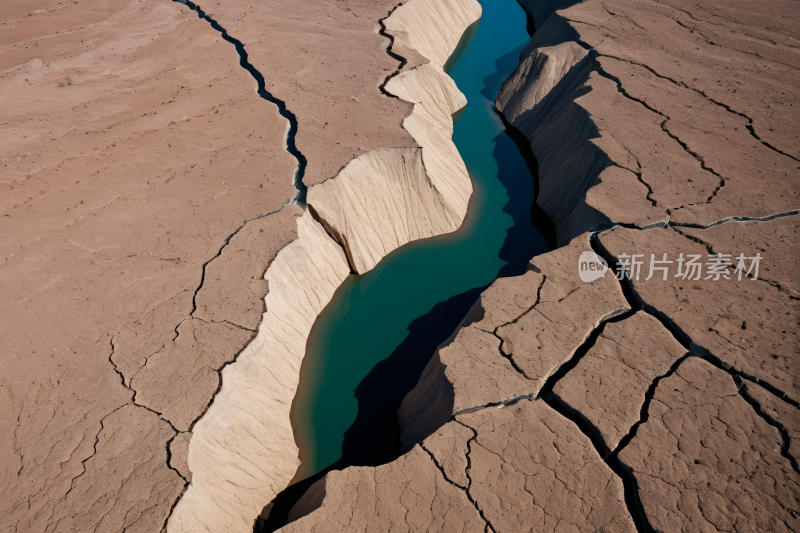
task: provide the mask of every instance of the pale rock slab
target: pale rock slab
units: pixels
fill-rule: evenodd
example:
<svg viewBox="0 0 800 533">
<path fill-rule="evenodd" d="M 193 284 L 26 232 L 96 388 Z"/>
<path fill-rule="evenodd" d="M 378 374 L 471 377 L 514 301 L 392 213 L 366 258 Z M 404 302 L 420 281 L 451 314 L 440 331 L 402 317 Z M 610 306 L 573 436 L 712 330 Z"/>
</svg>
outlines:
<svg viewBox="0 0 800 533">
<path fill-rule="evenodd" d="M 652 526 L 659 531 L 770 531 L 781 532 L 796 531 L 800 525 L 796 512 L 800 491 L 800 477 L 780 453 L 781 438 L 777 430 L 761 418 L 739 394 L 733 380 L 729 374 L 697 358 L 689 358 L 680 365 L 675 374 L 659 383 L 649 410 L 649 420 L 640 426 L 635 437 L 620 453 L 619 458 L 632 469 L 638 483 L 640 498 Z"/>
<path fill-rule="evenodd" d="M 353 272 L 363 273 L 371 269 L 390 252 L 409 242 L 455 231 L 464 219 L 472 189 L 471 180 L 452 139 L 453 127 L 452 114 L 466 105 L 466 100 L 453 81 L 442 69 L 444 62 L 455 49 L 464 30 L 481 16 L 480 4 L 473 0 L 414 0 L 399 7 L 385 22 L 388 32 L 403 31 L 401 41 L 430 59 L 430 63 L 420 64 L 391 78 L 386 85 L 387 92 L 414 104 L 413 112 L 403 122 L 403 126 L 421 148 L 389 148 L 370 151 L 349 163 L 335 178 L 311 187 L 308 194 L 309 206 L 334 239 L 344 248 Z"/>
<path fill-rule="evenodd" d="M 296 388 L 307 337 L 316 318 L 349 272 L 346 260 L 340 247 L 330 239 L 321 226 L 306 212 L 298 221 L 298 239 L 280 251 L 264 276 L 271 286 L 266 298 L 266 312 L 255 339 L 222 374 L 222 388 L 204 416 L 195 425 L 188 455 L 188 466 L 192 473 L 192 483 L 176 507 L 169 522 L 170 531 L 248 531 L 266 503 L 285 487 L 293 475 L 298 463 L 297 450 L 289 420 L 289 412 Z"/>
<path fill-rule="evenodd" d="M 248 531 L 266 503 L 287 486 L 299 462 L 289 416 L 310 327 L 349 272 L 365 272 L 395 248 L 416 239 L 454 231 L 463 221 L 471 191 L 471 181 L 452 141 L 452 115 L 466 100 L 442 69 L 439 54 L 446 58 L 455 48 L 463 31 L 480 16 L 480 5 L 474 0 L 411 0 L 385 21 L 388 28 L 393 17 L 424 17 L 424 23 L 407 28 L 403 37 L 421 45 L 420 53 L 435 55 L 429 47 L 445 47 L 431 60 L 393 78 L 388 89 L 415 103 L 414 111 L 403 124 L 423 148 L 373 149 L 350 162 L 336 177 L 308 188 L 308 211 L 298 221 L 298 239 L 280 251 L 264 276 L 270 284 L 264 316 L 255 339 L 222 374 L 222 389 L 204 416 L 195 425 L 187 459 L 193 482 L 170 518 L 169 531 Z"/>
<path fill-rule="evenodd" d="M 645 401 L 645 392 L 656 378 L 667 373 L 673 364 L 685 354 L 685 350 L 661 324 L 657 319 L 641 311 L 621 321 L 607 324 L 594 345 L 571 371 L 554 386 L 554 393 L 589 420 L 598 429 L 609 450 L 614 450 L 622 439 L 639 419 L 640 410 Z"/>
</svg>

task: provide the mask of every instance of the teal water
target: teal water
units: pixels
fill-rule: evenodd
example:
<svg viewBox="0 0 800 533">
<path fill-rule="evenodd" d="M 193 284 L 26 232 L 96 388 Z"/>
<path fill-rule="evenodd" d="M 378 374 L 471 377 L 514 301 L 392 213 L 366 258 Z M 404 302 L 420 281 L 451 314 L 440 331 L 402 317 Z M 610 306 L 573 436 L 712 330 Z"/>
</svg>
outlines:
<svg viewBox="0 0 800 533">
<path fill-rule="evenodd" d="M 515 144 L 502 132 L 502 124 L 492 109 L 500 85 L 517 67 L 519 52 L 528 39 L 525 14 L 515 0 L 483 0 L 483 18 L 470 28 L 446 68 L 468 100 L 466 108 L 456 114 L 453 139 L 472 177 L 474 192 L 465 224 L 455 233 L 409 244 L 389 254 L 371 271 L 361 276 L 350 275 L 338 290 L 313 327 L 301 370 L 299 387 L 292 409 L 292 422 L 303 462 L 295 480 L 303 480 L 330 467 L 339 468 L 351 465 L 378 465 L 394 459 L 399 455 L 399 433 L 395 414 L 403 397 L 414 386 L 436 346 L 451 333 L 482 290 L 498 276 L 521 275 L 529 258 L 548 250 L 546 243 L 530 222 L 529 212 L 534 196 L 533 179 Z"/>
</svg>

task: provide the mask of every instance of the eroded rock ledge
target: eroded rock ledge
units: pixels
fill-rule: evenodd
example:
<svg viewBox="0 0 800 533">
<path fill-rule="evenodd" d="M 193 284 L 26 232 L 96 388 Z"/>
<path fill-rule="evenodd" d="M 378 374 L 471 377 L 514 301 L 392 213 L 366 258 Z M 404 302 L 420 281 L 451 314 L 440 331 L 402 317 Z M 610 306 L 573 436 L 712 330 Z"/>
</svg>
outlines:
<svg viewBox="0 0 800 533">
<path fill-rule="evenodd" d="M 766 15 L 763 9 L 704 2 L 550 2 L 526 1 L 538 30 L 521 55 L 519 67 L 498 95 L 497 105 L 511 125 L 523 133 L 539 163 L 541 190 L 536 202 L 555 224 L 560 248 L 533 260 L 524 276 L 499 280 L 487 289 L 454 334 L 437 351 L 399 411 L 405 455 L 390 465 L 331 472 L 298 502 L 289 531 L 365 531 L 377 516 L 399 530 L 414 530 L 403 518 L 436 508 L 438 491 L 421 500 L 403 496 L 423 493 L 422 480 L 397 485 L 382 477 L 387 472 L 438 467 L 432 486 L 443 479 L 462 492 L 474 509 L 436 527 L 446 531 L 467 531 L 466 517 L 480 516 L 485 531 L 716 531 L 745 530 L 796 531 L 800 486 L 796 439 L 800 393 L 797 288 L 791 259 L 798 249 L 800 168 L 795 140 L 800 137 L 797 83 L 800 58 L 791 43 L 800 23 Z M 647 280 L 650 257 L 700 255 L 741 253 L 762 256 L 758 280 L 735 270 L 735 260 L 720 280 L 677 277 L 677 261 L 666 279 L 659 270 Z M 640 253 L 645 260 L 640 276 L 618 282 L 611 272 L 589 283 L 578 279 L 578 259 L 582 251 L 594 251 L 615 267 L 626 257 Z M 771 10 L 797 13 L 792 2 L 773 2 Z M 388 499 L 390 486 L 402 496 Z"/>
</svg>

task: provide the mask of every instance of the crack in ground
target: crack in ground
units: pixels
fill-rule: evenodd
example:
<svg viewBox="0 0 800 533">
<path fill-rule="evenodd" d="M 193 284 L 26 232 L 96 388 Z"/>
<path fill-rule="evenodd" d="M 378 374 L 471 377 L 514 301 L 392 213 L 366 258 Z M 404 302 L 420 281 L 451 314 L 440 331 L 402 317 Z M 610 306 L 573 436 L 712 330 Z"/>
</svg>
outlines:
<svg viewBox="0 0 800 533">
<path fill-rule="evenodd" d="M 248 54 L 242 42 L 230 36 L 227 31 L 218 22 L 202 11 L 198 5 L 189 0 L 172 0 L 175 2 L 183 4 L 197 13 L 199 18 L 207 21 L 213 29 L 220 33 L 223 39 L 234 46 L 240 58 L 239 65 L 253 77 L 257 84 L 257 94 L 263 99 L 275 105 L 278 109 L 279 114 L 290 124 L 286 139 L 286 150 L 297 160 L 297 167 L 293 181 L 297 191 L 295 198 L 287 203 L 296 203 L 304 208 L 307 189 L 302 180 L 307 166 L 307 160 L 296 146 L 296 137 L 298 129 L 298 122 L 296 116 L 287 107 L 285 102 L 266 90 L 265 77 L 248 61 Z"/>
<path fill-rule="evenodd" d="M 790 289 L 784 287 L 778 282 L 760 277 L 756 278 L 751 274 L 745 272 L 743 275 L 748 278 L 754 281 L 762 281 L 774 287 L 791 299 L 796 300 L 800 300 L 800 295 L 799 295 Z M 679 227 L 686 227 L 684 226 L 678 226 L 678 227 L 670 225 L 670 228 L 682 236 L 705 247 L 710 255 L 720 255 L 713 250 L 713 246 L 699 238 L 680 231 Z M 727 268 L 732 271 L 732 274 L 736 273 L 738 269 L 731 264 Z"/>
<path fill-rule="evenodd" d="M 699 238 L 680 231 L 679 227 L 695 227 L 699 229 L 704 229 L 724 222 L 757 221 L 767 221 L 782 217 L 800 213 L 800 211 L 795 211 L 772 216 L 761 219 L 752 219 L 738 220 L 735 216 L 723 221 L 704 227 L 700 226 L 690 226 L 686 224 L 670 224 L 669 227 L 682 236 L 705 247 L 710 255 L 720 255 L 713 250 L 713 246 Z M 800 300 L 800 296 L 790 289 L 784 287 L 778 282 L 761 277 L 757 278 L 748 273 L 744 273 L 744 275 L 754 281 L 762 281 L 774 287 L 791 299 L 796 300 Z M 727 267 L 735 273 L 737 270 L 732 264 Z"/>
<path fill-rule="evenodd" d="M 633 311 L 643 311 L 657 319 L 691 355 L 699 357 L 713 365 L 730 373 L 734 373 L 744 380 L 757 384 L 793 407 L 800 408 L 800 403 L 772 384 L 747 373 L 741 370 L 735 369 L 714 355 L 706 348 L 695 343 L 690 336 L 686 333 L 667 315 L 663 312 L 646 303 L 633 288 L 631 281 L 626 278 L 619 281 L 627 300 Z M 614 264 L 619 268 L 619 264 L 614 256 L 609 253 L 597 239 L 597 234 L 593 234 L 592 239 L 593 249 L 605 259 L 609 265 Z"/>
<path fill-rule="evenodd" d="M 726 179 L 706 164 L 704 158 L 689 148 L 687 144 L 669 130 L 666 125 L 671 118 L 648 104 L 644 101 L 633 96 L 624 88 L 620 79 L 606 71 L 597 62 L 597 72 L 602 76 L 615 82 L 618 90 L 623 96 L 640 104 L 649 110 L 665 118 L 660 124 L 660 128 L 671 138 L 675 140 L 683 149 L 686 152 L 699 162 L 702 169 L 716 176 L 719 180 L 719 184 L 705 202 L 698 202 L 690 205 L 696 205 L 702 203 L 710 203 L 712 199 L 716 196 L 720 189 L 725 185 Z M 684 205 L 674 209 L 679 209 L 688 205 Z M 612 58 L 619 59 L 613 56 L 603 56 Z M 604 54 L 596 54 L 600 57 Z"/>
<path fill-rule="evenodd" d="M 162 533 L 167 532 L 167 526 L 168 522 L 172 515 L 176 507 L 181 500 L 187 489 L 190 483 L 186 482 L 183 489 L 171 506 L 169 512 L 168 512 L 163 525 L 160 531 Z"/>
<path fill-rule="evenodd" d="M 638 483 L 631 469 L 626 465 L 615 455 L 610 454 L 609 450 L 598 429 L 580 412 L 572 408 L 552 392 L 553 381 L 547 391 L 542 393 L 540 397 L 547 405 L 559 414 L 573 423 L 589 440 L 599 457 L 622 482 L 625 502 L 626 507 L 637 531 L 641 533 L 655 533 L 650 523 L 640 499 Z"/>
<path fill-rule="evenodd" d="M 661 79 L 667 80 L 676 85 L 698 93 L 714 105 L 721 107 L 730 113 L 738 116 L 747 120 L 746 128 L 752 136 L 763 145 L 775 152 L 790 158 L 796 161 L 800 161 L 800 159 L 785 152 L 762 140 L 756 133 L 753 126 L 754 120 L 747 115 L 741 112 L 735 110 L 728 105 L 721 102 L 711 97 L 703 90 L 692 87 L 683 82 L 678 81 L 670 77 L 658 73 L 651 67 L 645 64 L 615 56 L 598 52 L 591 47 L 586 43 L 578 41 L 582 45 L 593 51 L 599 56 L 606 57 L 638 66 L 647 70 L 657 77 Z"/>
<path fill-rule="evenodd" d="M 116 409 L 115 411 L 129 404 L 149 411 L 157 415 L 159 419 L 167 423 L 174 432 L 174 435 L 166 442 L 166 449 L 167 459 L 166 464 L 169 469 L 173 471 L 188 485 L 188 480 L 175 468 L 171 464 L 171 452 L 170 445 L 180 432 L 175 426 L 160 413 L 146 406 L 136 402 L 136 396 L 137 392 L 125 383 L 124 376 L 113 361 L 113 356 L 115 352 L 114 337 L 112 336 L 110 340 L 111 352 L 109 356 L 109 360 L 115 373 L 119 376 L 122 386 L 132 393 L 132 397 L 130 401 Z M 101 432 L 102 430 L 102 419 L 101 421 Z M 95 454 L 96 452 L 96 441 L 95 446 Z"/>
<path fill-rule="evenodd" d="M 533 381 L 516 363 L 511 355 L 505 353 L 503 349 L 504 339 L 498 335 L 498 331 L 500 328 L 517 323 L 521 319 L 529 313 L 534 310 L 536 306 L 540 303 L 541 291 L 547 278 L 546 275 L 542 274 L 542 280 L 538 288 L 536 300 L 530 307 L 510 322 L 498 326 L 491 332 L 500 342 L 498 349 L 502 357 L 508 360 L 512 366 L 517 372 L 528 380 Z M 506 405 L 503 401 L 493 405 Z"/>
<path fill-rule="evenodd" d="M 469 445 L 474 440 L 477 435 L 473 429 L 469 428 L 472 433 L 472 438 L 467 441 L 467 452 L 464 457 L 467 459 L 467 468 L 465 472 L 469 484 L 466 488 L 453 481 L 448 477 L 443 468 L 436 459 L 436 457 L 421 442 L 419 445 L 430 457 L 433 462 L 442 474 L 444 480 L 463 492 L 480 516 L 486 526 L 483 531 L 488 531 L 492 526 L 475 500 L 470 493 L 469 489 L 472 485 L 472 480 L 469 476 L 470 459 L 469 454 L 470 450 Z M 461 422 L 455 421 L 465 427 Z"/>
<path fill-rule="evenodd" d="M 218 384 L 217 388 L 212 395 L 211 399 L 205 408 L 190 424 L 186 432 L 192 432 L 195 426 L 205 415 L 214 403 L 218 394 L 221 390 L 223 383 L 223 370 L 228 366 L 237 362 L 239 357 L 247 348 L 252 340 L 252 339 L 245 344 L 245 345 L 231 360 L 226 362 L 218 369 L 212 369 L 218 374 Z"/>
<path fill-rule="evenodd" d="M 650 202 L 653 207 L 657 207 L 658 205 L 657 201 L 652 198 L 653 190 L 651 186 L 646 182 L 644 181 L 643 177 L 642 168 L 638 160 L 634 157 L 636 161 L 639 171 L 637 172 L 632 172 L 637 176 L 637 180 L 641 183 L 647 188 L 648 192 L 645 198 Z"/>
<path fill-rule="evenodd" d="M 386 16 L 378 21 L 380 27 L 379 34 L 384 37 L 388 38 L 390 42 L 386 49 L 387 54 L 394 59 L 400 62 L 398 68 L 392 73 L 387 76 L 384 81 L 379 87 L 379 90 L 385 95 L 391 98 L 399 99 L 397 96 L 392 94 L 386 90 L 386 86 L 391 79 L 398 75 L 407 63 L 407 59 L 400 55 L 392 51 L 395 39 L 394 36 L 388 33 L 385 22 L 396 10 L 404 4 L 405 0 L 391 9 Z"/>
<path fill-rule="evenodd" d="M 636 423 L 630 428 L 628 432 L 619 442 L 615 449 L 608 454 L 617 456 L 622 449 L 635 437 L 639 427 L 648 421 L 649 417 L 649 407 L 654 397 L 655 391 L 660 381 L 673 375 L 681 364 L 692 355 L 686 353 L 672 364 L 666 373 L 656 377 L 651 383 L 645 393 L 645 400 L 640 409 L 640 416 Z"/>
<path fill-rule="evenodd" d="M 85 465 L 90 459 L 96 455 L 97 451 L 97 446 L 99 442 L 99 437 L 104 428 L 104 420 L 127 405 L 127 403 L 118 407 L 103 417 L 100 421 L 100 428 L 95 437 L 95 441 L 93 445 L 93 452 L 85 459 L 80 462 L 84 470 L 72 479 L 69 490 L 65 494 L 63 497 L 64 502 L 73 489 L 76 480 L 84 475 L 87 471 Z"/>
<path fill-rule="evenodd" d="M 467 461 L 467 465 L 465 469 L 465 475 L 468 481 L 468 486 L 464 490 L 467 497 L 473 504 L 486 524 L 487 528 L 492 528 L 492 530 L 496 530 L 491 524 L 491 523 L 486 517 L 476 501 L 471 494 L 470 490 L 472 485 L 472 478 L 470 474 L 471 468 L 471 444 L 476 441 L 477 435 L 477 431 L 457 420 L 453 420 L 457 423 L 468 429 L 472 433 L 472 437 L 467 442 L 467 452 L 464 454 Z"/>
<path fill-rule="evenodd" d="M 796 209 L 762 217 L 746 217 L 732 216 L 711 223 L 707 225 L 702 225 L 694 223 L 670 222 L 670 226 L 685 227 L 700 229 L 707 229 L 717 225 L 729 222 L 737 222 L 756 221 L 765 222 L 784 217 L 796 215 L 800 214 L 800 209 Z"/>
<path fill-rule="evenodd" d="M 796 473 L 800 474 L 800 468 L 796 459 L 789 452 L 791 441 L 788 431 L 785 426 L 765 412 L 758 401 L 749 394 L 747 385 L 740 377 L 737 381 L 738 376 L 735 376 L 734 379 L 740 394 L 751 406 L 755 410 L 757 414 L 769 424 L 776 428 L 781 436 L 782 442 L 781 451 L 781 455 L 787 459 Z"/>
<path fill-rule="evenodd" d="M 340 236 L 336 230 L 323 218 L 318 213 L 311 204 L 308 204 L 308 211 L 311 216 L 323 229 L 331 240 L 339 246 L 345 256 L 351 274 L 357 275 L 358 273 L 355 267 L 355 262 L 348 246 L 346 245 L 344 236 Z"/>
</svg>

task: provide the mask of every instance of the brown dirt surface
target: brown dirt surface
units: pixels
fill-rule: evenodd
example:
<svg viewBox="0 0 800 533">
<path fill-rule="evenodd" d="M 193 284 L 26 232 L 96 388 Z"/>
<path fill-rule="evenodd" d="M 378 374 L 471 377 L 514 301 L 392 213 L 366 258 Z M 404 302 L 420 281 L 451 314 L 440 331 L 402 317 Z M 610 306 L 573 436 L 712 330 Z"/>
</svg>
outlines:
<svg viewBox="0 0 800 533">
<path fill-rule="evenodd" d="M 400 63 L 385 52 L 390 41 L 378 33 L 379 23 L 398 3 L 393 0 L 346 0 L 334 2 L 304 1 L 285 3 L 269 3 L 255 8 L 252 2 L 241 0 L 230 1 L 210 0 L 201 2 L 201 7 L 231 34 L 245 44 L 251 63 L 268 77 L 266 88 L 283 100 L 299 120 L 297 145 L 309 161 L 304 181 L 308 187 L 334 176 L 351 160 L 372 149 L 391 147 L 416 147 L 417 143 L 400 125 L 412 109 L 412 104 L 396 98 L 387 98 L 378 88 Z"/>
<path fill-rule="evenodd" d="M 706 270 L 709 254 L 706 248 L 672 229 L 630 230 L 617 228 L 601 234 L 599 241 L 614 256 L 641 254 L 647 260 L 637 281 L 635 272 L 631 281 L 634 294 L 646 311 L 666 321 L 695 354 L 707 354 L 782 391 L 795 400 L 800 397 L 800 370 L 795 359 L 800 350 L 797 321 L 800 311 L 800 302 L 765 281 L 747 278 L 728 268 L 717 279 Z M 679 255 L 700 255 L 704 269 L 699 279 L 676 277 Z M 658 272 L 648 281 L 651 254 L 662 259 L 664 252 L 674 263 L 668 281 L 663 281 L 663 272 Z M 754 255 L 744 249 L 745 255 Z"/>
<path fill-rule="evenodd" d="M 640 410 L 646 399 L 646 391 L 655 378 L 667 373 L 670 368 L 686 351 L 661 324 L 658 320 L 645 313 L 639 312 L 619 322 L 607 324 L 594 345 L 572 370 L 555 385 L 554 392 L 572 408 L 577 410 L 599 429 L 608 448 L 613 451 L 639 418 Z"/>
<path fill-rule="evenodd" d="M 523 531 L 608 531 L 633 532 L 635 528 L 624 507 L 622 483 L 603 462 L 587 438 L 571 423 L 542 402 L 525 400 L 514 406 L 497 411 L 487 410 L 458 417 L 458 421 L 475 431 L 474 440 L 469 443 L 470 466 L 468 472 L 471 483 L 469 491 L 494 531 L 507 533 Z"/>
<path fill-rule="evenodd" d="M 409 453 L 392 463 L 374 468 L 368 467 L 354 467 L 330 473 L 325 479 L 326 497 L 320 508 L 283 528 L 284 532 L 318 532 L 361 531 L 375 533 L 390 531 L 404 532 L 429 531 L 476 533 L 485 531 L 486 524 L 462 490 L 448 481 L 437 467 L 431 457 L 420 447 L 416 447 Z"/>
<path fill-rule="evenodd" d="M 689 358 L 681 364 L 676 373 L 660 382 L 649 410 L 649 418 L 639 429 L 633 440 L 620 454 L 620 458 L 632 468 L 639 484 L 640 497 L 652 525 L 657 531 L 795 531 L 800 525 L 795 511 L 800 494 L 800 477 L 780 451 L 781 438 L 777 430 L 756 414 L 739 394 L 729 374 L 697 358 Z"/>
<path fill-rule="evenodd" d="M 497 409 L 508 391 L 524 388 L 523 376 L 544 380 L 560 367 L 552 392 L 545 387 L 535 404 L 547 405 L 576 424 L 626 486 L 627 510 L 620 512 L 660 531 L 795 531 L 800 475 L 797 470 L 798 362 L 797 212 L 800 207 L 800 175 L 797 36 L 800 28 L 796 2 L 698 2 L 681 0 L 588 2 L 522 0 L 529 7 L 538 31 L 520 56 L 520 67 L 502 88 L 496 105 L 527 139 L 538 161 L 540 188 L 537 202 L 554 224 L 559 248 L 532 261 L 543 278 L 535 303 L 530 303 L 533 273 L 497 282 L 487 290 L 449 346 L 441 347 L 399 412 L 406 446 L 421 434 L 444 471 L 461 486 L 467 476 L 469 492 L 496 532 L 503 521 L 515 521 L 519 506 L 508 505 L 521 491 L 496 484 L 516 456 L 511 446 L 500 445 L 486 457 L 498 464 L 488 496 L 498 503 L 494 515 L 475 493 L 480 430 L 470 446 L 466 467 L 460 457 L 463 447 L 442 442 L 450 434 L 448 416 L 470 404 L 458 421 L 479 415 L 499 428 L 490 435 L 501 442 L 514 432 L 497 421 L 528 401 Z M 599 232 L 591 247 L 612 261 L 638 253 L 644 260 L 640 277 L 608 286 L 624 289 L 628 305 L 637 312 L 607 323 L 590 319 L 604 310 L 611 294 L 601 279 L 585 285 L 578 281 L 575 257 L 547 267 L 541 263 L 558 258 L 586 231 Z M 700 278 L 677 275 L 679 254 L 699 254 L 704 270 Z M 737 254 L 762 255 L 758 279 L 736 271 Z M 650 258 L 666 253 L 672 261 L 667 279 L 658 272 L 648 280 Z M 717 253 L 733 257 L 718 279 L 708 275 L 707 266 Z M 551 440 L 542 435 L 531 447 L 542 454 Z M 557 494 L 558 480 L 543 485 Z M 541 530 L 556 531 L 556 525 L 544 524 Z"/>
<path fill-rule="evenodd" d="M 800 248 L 800 216 L 794 215 L 763 222 L 759 221 L 732 222 L 721 224 L 705 229 L 683 227 L 679 230 L 684 234 L 698 240 L 716 253 L 729 255 L 735 265 L 737 256 L 742 253 L 749 257 L 758 254 L 762 257 L 759 267 L 758 278 L 767 281 L 795 298 L 800 297 L 800 265 L 797 260 L 797 254 Z"/>
</svg>

